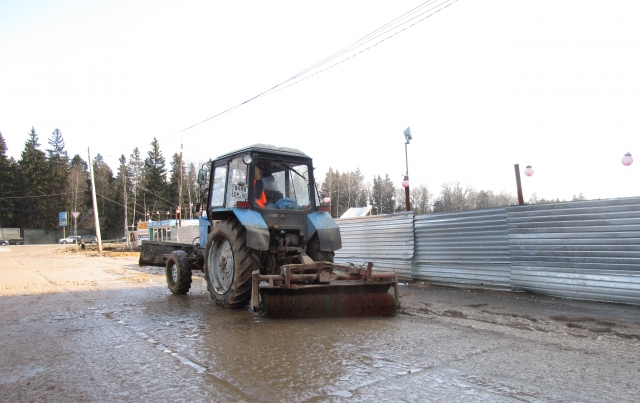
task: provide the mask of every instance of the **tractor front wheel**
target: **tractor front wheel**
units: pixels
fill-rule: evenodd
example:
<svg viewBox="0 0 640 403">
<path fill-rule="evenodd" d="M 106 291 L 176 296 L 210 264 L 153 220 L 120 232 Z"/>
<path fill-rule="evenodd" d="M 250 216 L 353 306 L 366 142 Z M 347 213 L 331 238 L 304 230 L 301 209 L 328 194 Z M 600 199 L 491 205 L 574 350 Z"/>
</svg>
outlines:
<svg viewBox="0 0 640 403">
<path fill-rule="evenodd" d="M 181 250 L 175 251 L 170 254 L 167 260 L 166 269 L 166 278 L 168 287 L 171 292 L 175 294 L 184 294 L 189 291 L 192 281 L 192 273 L 187 253 Z"/>
<path fill-rule="evenodd" d="M 246 230 L 235 217 L 223 220 L 214 227 L 207 240 L 205 266 L 205 277 L 210 295 L 217 305 L 230 308 L 237 308 L 246 305 L 251 296 L 252 278 L 252 271 L 260 268 L 259 252 L 246 246 Z"/>
<path fill-rule="evenodd" d="M 316 262 L 321 261 L 329 262 L 334 263 L 334 258 L 335 252 L 331 251 L 322 251 L 320 248 L 320 241 L 318 236 L 319 235 L 315 234 L 311 239 L 308 244 L 308 256 Z"/>
</svg>

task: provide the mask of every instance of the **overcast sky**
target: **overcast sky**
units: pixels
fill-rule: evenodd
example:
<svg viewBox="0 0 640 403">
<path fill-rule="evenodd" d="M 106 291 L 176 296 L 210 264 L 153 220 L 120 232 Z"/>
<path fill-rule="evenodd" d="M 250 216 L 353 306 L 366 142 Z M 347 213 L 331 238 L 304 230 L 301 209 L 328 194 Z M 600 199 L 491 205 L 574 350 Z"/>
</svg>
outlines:
<svg viewBox="0 0 640 403">
<path fill-rule="evenodd" d="M 392 2 L 338 1 L 52 1 L 0 1 L 0 129 L 7 142 L 9 155 L 18 159 L 33 125 L 45 150 L 52 130 L 61 129 L 69 155 L 102 154 L 113 170 L 121 153 L 128 157 L 137 145 L 145 156 L 153 137 L 157 137 L 167 161 L 183 145 L 186 159 L 196 162 L 257 142 L 297 148 L 313 156 L 319 180 L 330 166 L 341 171 L 361 168 L 369 182 L 374 175 L 389 175 L 398 186 L 405 170 L 404 129 L 410 125 L 413 137 L 408 149 L 410 183 L 424 184 L 437 195 L 443 182 L 456 182 L 486 190 L 515 192 L 514 164 L 533 165 L 535 175 L 522 178 L 525 200 L 535 192 L 538 197 L 568 199 L 581 192 L 589 199 L 640 196 L 640 160 L 628 168 L 619 163 L 626 151 L 640 159 L 640 5 L 637 1 L 445 0 L 428 2 L 418 18 L 311 72 L 316 73 L 407 27 L 400 33 L 313 77 L 259 99 L 189 130 L 183 130 L 272 88 L 420 5 L 421 1 L 396 0 Z M 439 9 L 443 10 L 406 28 Z"/>
</svg>

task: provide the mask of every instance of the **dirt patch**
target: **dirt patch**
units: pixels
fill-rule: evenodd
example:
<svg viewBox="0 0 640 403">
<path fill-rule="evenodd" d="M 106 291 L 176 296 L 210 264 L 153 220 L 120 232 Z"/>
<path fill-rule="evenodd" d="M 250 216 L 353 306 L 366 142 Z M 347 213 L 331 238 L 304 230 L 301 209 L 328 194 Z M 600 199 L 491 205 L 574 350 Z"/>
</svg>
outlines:
<svg viewBox="0 0 640 403">
<path fill-rule="evenodd" d="M 140 252 L 135 250 L 130 250 L 123 244 L 104 244 L 102 253 L 99 250 L 97 245 L 87 245 L 86 249 L 84 250 L 79 247 L 74 246 L 70 246 L 63 249 L 56 250 L 55 253 L 60 253 L 79 254 L 90 257 L 124 257 L 139 256 Z"/>
</svg>

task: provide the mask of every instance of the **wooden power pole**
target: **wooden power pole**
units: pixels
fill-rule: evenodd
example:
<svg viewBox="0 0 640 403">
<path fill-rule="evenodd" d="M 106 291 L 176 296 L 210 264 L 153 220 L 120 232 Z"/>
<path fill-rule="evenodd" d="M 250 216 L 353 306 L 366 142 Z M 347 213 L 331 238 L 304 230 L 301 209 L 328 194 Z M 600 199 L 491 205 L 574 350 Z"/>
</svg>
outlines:
<svg viewBox="0 0 640 403">
<path fill-rule="evenodd" d="M 91 184 L 92 194 L 92 198 L 94 214 L 94 219 L 99 251 L 102 252 L 102 245 L 100 227 L 99 222 L 99 218 L 95 188 L 95 183 L 94 174 L 90 155 L 90 151 L 88 147 L 88 162 L 90 173 Z"/>
</svg>

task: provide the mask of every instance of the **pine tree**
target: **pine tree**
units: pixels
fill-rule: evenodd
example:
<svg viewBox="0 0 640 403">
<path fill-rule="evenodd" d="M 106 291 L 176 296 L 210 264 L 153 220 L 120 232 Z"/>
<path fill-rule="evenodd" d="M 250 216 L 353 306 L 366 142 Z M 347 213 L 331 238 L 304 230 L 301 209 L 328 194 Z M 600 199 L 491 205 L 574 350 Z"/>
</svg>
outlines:
<svg viewBox="0 0 640 403">
<path fill-rule="evenodd" d="M 197 170 L 195 165 L 192 161 L 188 166 L 188 169 L 186 181 L 186 200 L 188 204 L 185 205 L 189 208 L 189 213 L 184 215 L 184 218 L 188 218 L 191 219 L 193 215 L 193 207 L 196 203 L 200 201 L 198 197 L 199 191 L 199 186 L 197 182 Z"/>
<path fill-rule="evenodd" d="M 61 212 L 66 211 L 69 204 L 69 197 L 66 193 L 69 172 L 68 171 L 68 157 L 60 130 L 56 128 L 47 142 L 52 147 L 46 150 L 47 152 L 48 177 L 47 184 L 47 193 L 52 194 L 59 194 L 59 196 L 51 197 L 47 197 L 47 205 L 49 209 L 55 212 Z"/>
<path fill-rule="evenodd" d="M 171 163 L 170 162 L 171 167 L 168 193 L 169 199 L 171 202 L 172 216 L 175 212 L 175 207 L 180 205 L 184 206 L 184 197 L 187 192 L 185 190 L 185 183 L 186 173 L 184 161 L 182 161 L 182 165 L 180 167 L 180 154 L 174 153 Z M 180 178 L 182 174 L 182 191 L 183 199 L 181 204 L 179 200 L 180 188 Z"/>
<path fill-rule="evenodd" d="M 89 202 L 90 198 L 89 193 L 89 185 L 88 164 L 77 153 L 71 160 L 69 164 L 69 172 L 67 184 L 67 191 L 69 194 L 69 210 L 73 212 L 77 212 L 81 213 L 79 217 L 81 223 L 87 216 L 87 212 L 89 209 Z M 77 234 L 76 228 L 74 228 L 74 234 Z"/>
<path fill-rule="evenodd" d="M 38 136 L 34 127 L 32 127 L 18 163 L 18 185 L 15 190 L 18 196 L 43 196 L 47 195 L 47 182 L 49 177 L 47 163 L 45 153 L 39 149 Z M 56 226 L 58 217 L 55 211 L 46 208 L 46 197 L 35 197 L 31 198 L 19 199 L 15 204 L 20 214 L 17 214 L 17 222 L 20 228 L 34 228 L 51 229 Z"/>
<path fill-rule="evenodd" d="M 166 212 L 169 206 L 168 200 L 166 175 L 165 160 L 160 149 L 158 139 L 154 138 L 151 144 L 152 148 L 148 153 L 147 157 L 144 162 L 145 172 L 145 177 L 146 185 L 144 194 L 146 207 L 152 215 L 159 211 Z"/>
<path fill-rule="evenodd" d="M 142 161 L 139 149 L 136 146 L 130 156 L 128 167 L 128 173 L 130 180 L 132 204 L 132 214 L 130 218 L 131 225 L 136 225 L 139 216 L 138 212 L 142 210 L 138 210 L 138 196 L 141 192 L 141 188 L 145 186 L 144 176 L 145 178 L 144 166 L 144 162 Z M 142 219 L 145 220 L 144 211 L 142 211 L 143 216 Z"/>
<path fill-rule="evenodd" d="M 374 178 L 372 191 L 370 197 L 371 203 L 374 207 L 373 214 L 390 214 L 394 212 L 395 208 L 395 193 L 396 191 L 394 186 L 387 173 L 383 180 L 380 175 Z"/>
<path fill-rule="evenodd" d="M 0 215 L 0 227 L 10 227 L 15 225 L 15 219 L 16 215 L 14 209 L 15 199 L 9 199 L 4 197 L 10 197 L 14 195 L 14 190 L 16 183 L 15 179 L 16 171 L 16 163 L 12 158 L 8 158 L 6 154 L 7 148 L 5 140 L 0 132 L 0 211 L 2 212 Z"/>
</svg>

